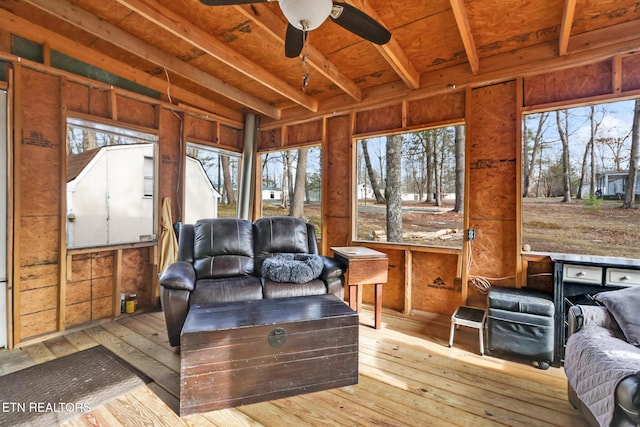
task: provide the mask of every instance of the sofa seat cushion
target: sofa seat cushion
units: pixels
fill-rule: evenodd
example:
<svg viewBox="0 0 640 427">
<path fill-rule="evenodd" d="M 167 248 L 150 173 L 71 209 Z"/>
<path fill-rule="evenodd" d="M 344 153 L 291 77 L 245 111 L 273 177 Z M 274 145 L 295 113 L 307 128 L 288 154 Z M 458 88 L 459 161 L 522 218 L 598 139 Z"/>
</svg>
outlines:
<svg viewBox="0 0 640 427">
<path fill-rule="evenodd" d="M 280 298 L 315 295 L 322 295 L 327 293 L 327 289 L 325 283 L 319 279 L 315 279 L 305 283 L 288 283 L 276 282 L 265 277 L 263 287 L 265 298 Z"/>
<path fill-rule="evenodd" d="M 520 313 L 526 313 L 539 316 L 550 317 L 554 317 L 554 304 L 551 296 L 540 291 L 521 288 L 520 289 L 501 287 L 492 287 L 488 295 L 488 306 L 491 308 Z"/>
<path fill-rule="evenodd" d="M 263 295 L 261 279 L 251 276 L 239 276 L 239 277 L 219 279 L 203 279 L 198 281 L 195 288 L 191 294 L 189 304 L 223 303 L 239 301 L 263 299 Z"/>
<path fill-rule="evenodd" d="M 291 283 L 305 283 L 310 281 L 319 277 L 323 270 L 324 264 L 323 260 L 319 255 L 307 254 L 292 254 L 278 254 L 266 259 L 262 265 L 261 272 L 261 276 L 276 282 Z"/>
</svg>

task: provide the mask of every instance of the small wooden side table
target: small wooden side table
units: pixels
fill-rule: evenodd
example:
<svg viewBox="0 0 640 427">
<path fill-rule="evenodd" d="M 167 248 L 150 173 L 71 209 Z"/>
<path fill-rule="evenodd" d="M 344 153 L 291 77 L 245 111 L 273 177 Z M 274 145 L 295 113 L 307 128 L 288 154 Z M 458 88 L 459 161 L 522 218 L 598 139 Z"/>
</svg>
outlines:
<svg viewBox="0 0 640 427">
<path fill-rule="evenodd" d="M 348 279 L 347 284 L 349 299 L 349 307 L 359 313 L 362 307 L 362 287 L 366 284 L 375 284 L 375 328 L 379 329 L 381 325 L 382 299 L 382 284 L 387 282 L 388 278 L 388 259 L 387 254 L 364 247 L 330 247 L 336 258 L 348 266 Z"/>
</svg>

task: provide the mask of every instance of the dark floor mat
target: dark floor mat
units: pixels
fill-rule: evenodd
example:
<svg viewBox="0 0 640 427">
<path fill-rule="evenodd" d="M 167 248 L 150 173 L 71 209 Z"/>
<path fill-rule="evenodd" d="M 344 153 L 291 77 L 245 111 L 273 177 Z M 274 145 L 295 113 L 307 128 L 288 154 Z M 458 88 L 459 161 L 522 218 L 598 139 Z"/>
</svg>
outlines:
<svg viewBox="0 0 640 427">
<path fill-rule="evenodd" d="M 54 426 L 85 412 L 90 411 L 111 400 L 149 382 L 150 379 L 103 346 L 98 346 L 40 364 L 0 377 L 0 426 Z"/>
</svg>

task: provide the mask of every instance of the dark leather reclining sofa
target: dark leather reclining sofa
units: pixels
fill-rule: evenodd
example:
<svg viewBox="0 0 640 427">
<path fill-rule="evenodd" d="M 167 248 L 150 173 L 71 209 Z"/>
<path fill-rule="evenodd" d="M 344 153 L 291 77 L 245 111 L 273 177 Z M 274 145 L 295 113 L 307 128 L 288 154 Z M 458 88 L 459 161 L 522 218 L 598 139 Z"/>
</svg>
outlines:
<svg viewBox="0 0 640 427">
<path fill-rule="evenodd" d="M 170 344 L 177 347 L 180 343 L 180 334 L 191 304 L 220 303 L 247 300 L 328 294 L 333 294 L 342 299 L 344 291 L 344 275 L 345 267 L 341 262 L 329 257 L 322 257 L 324 267 L 319 277 L 305 283 L 281 283 L 260 276 L 264 260 L 276 254 L 318 254 L 318 247 L 313 225 L 295 217 L 263 217 L 253 223 L 247 220 L 226 218 L 206 219 L 182 226 L 179 236 L 178 261 L 170 265 L 160 277 L 161 297 Z"/>
</svg>

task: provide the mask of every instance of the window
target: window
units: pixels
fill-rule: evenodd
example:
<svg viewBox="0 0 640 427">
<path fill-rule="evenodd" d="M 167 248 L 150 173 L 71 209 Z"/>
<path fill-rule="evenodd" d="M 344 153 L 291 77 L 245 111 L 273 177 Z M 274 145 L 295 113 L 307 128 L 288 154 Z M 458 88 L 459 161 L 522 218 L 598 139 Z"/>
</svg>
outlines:
<svg viewBox="0 0 640 427">
<path fill-rule="evenodd" d="M 637 123 L 640 118 L 640 100 L 619 102 L 541 112 L 523 117 L 523 164 L 522 237 L 524 249 L 539 252 L 580 254 L 640 258 L 640 213 L 634 200 L 640 193 L 637 170 L 630 162 L 633 154 L 632 143 L 640 138 L 638 127 L 633 128 L 634 116 Z M 635 182 L 635 192 L 627 185 Z"/>
<path fill-rule="evenodd" d="M 67 248 L 93 247 L 156 240 L 155 202 L 156 150 L 157 135 L 103 123 L 69 117 L 67 124 Z"/>
<path fill-rule="evenodd" d="M 321 148 L 316 146 L 281 151 L 262 153 L 262 217 L 285 215 L 299 217 L 315 224 L 318 237 L 321 224 L 321 190 L 322 186 L 321 163 Z"/>
<path fill-rule="evenodd" d="M 187 155 L 185 165 L 185 203 L 183 219 L 185 223 L 193 224 L 199 219 L 205 218 L 228 217 L 234 218 L 238 216 L 236 211 L 237 199 L 238 181 L 240 170 L 240 154 L 199 144 L 187 142 Z"/>
<path fill-rule="evenodd" d="M 458 247 L 462 247 L 464 168 L 464 125 L 423 130 L 414 132 L 357 140 L 357 215 L 356 222 L 357 240 Z"/>
</svg>

